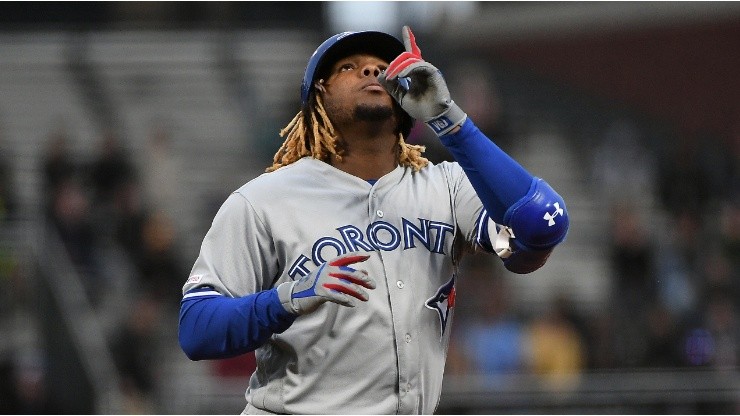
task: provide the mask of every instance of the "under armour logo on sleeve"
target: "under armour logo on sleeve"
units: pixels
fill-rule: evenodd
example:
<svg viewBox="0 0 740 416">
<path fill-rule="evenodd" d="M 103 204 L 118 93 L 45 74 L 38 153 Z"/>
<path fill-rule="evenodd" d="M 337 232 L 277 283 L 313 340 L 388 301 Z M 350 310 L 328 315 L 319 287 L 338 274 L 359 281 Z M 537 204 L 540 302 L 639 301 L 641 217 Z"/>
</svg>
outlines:
<svg viewBox="0 0 740 416">
<path fill-rule="evenodd" d="M 553 204 L 556 210 L 552 213 L 546 212 L 544 216 L 543 215 L 543 219 L 548 221 L 548 226 L 552 226 L 555 225 L 555 219 L 558 215 L 562 216 L 564 214 L 564 210 L 559 206 L 559 202 L 556 202 Z"/>
</svg>

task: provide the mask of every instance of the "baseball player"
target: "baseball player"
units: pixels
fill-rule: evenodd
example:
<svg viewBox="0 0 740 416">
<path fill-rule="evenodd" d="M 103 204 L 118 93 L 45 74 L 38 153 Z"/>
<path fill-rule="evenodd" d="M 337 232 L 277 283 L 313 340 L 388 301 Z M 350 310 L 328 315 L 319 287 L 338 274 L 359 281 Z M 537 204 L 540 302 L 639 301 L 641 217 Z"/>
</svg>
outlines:
<svg viewBox="0 0 740 416">
<path fill-rule="evenodd" d="M 564 240 L 569 222 L 565 202 L 544 180 L 534 177 L 487 138 L 452 100 L 441 72 L 423 59 L 410 28 L 403 27 L 403 42 L 388 34 L 372 31 L 340 33 L 324 41 L 309 59 L 301 88 L 302 109 L 280 134 L 286 138 L 267 171 L 232 193 L 217 213 L 183 289 L 179 327 L 180 346 L 191 360 L 227 358 L 254 350 L 258 366 L 247 387 L 244 414 L 296 413 L 303 414 L 432 414 L 438 404 L 454 306 L 459 263 L 463 253 L 479 251 L 499 256 L 509 271 L 526 274 L 542 266 L 556 245 Z M 404 143 L 415 119 L 428 124 L 457 160 L 434 165 L 422 157 L 423 148 Z"/>
</svg>

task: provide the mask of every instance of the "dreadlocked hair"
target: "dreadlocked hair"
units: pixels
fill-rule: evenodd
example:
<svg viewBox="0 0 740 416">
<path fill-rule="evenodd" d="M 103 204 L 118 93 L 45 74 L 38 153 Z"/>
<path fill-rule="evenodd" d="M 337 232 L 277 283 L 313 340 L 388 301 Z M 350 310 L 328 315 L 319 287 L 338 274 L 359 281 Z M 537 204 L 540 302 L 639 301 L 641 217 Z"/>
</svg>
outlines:
<svg viewBox="0 0 740 416">
<path fill-rule="evenodd" d="M 344 151 L 339 140 L 338 135 L 325 110 L 321 96 L 313 93 L 309 98 L 309 104 L 305 105 L 295 116 L 279 133 L 281 137 L 287 137 L 274 156 L 272 165 L 265 170 L 271 172 L 281 167 L 289 165 L 307 156 L 327 162 L 333 154 L 340 161 Z M 428 160 L 421 155 L 425 150 L 425 146 L 406 144 L 403 133 L 398 131 L 399 162 L 402 166 L 411 167 L 415 172 L 428 165 Z M 407 131 L 410 130 L 410 122 L 406 121 L 401 124 L 409 124 Z"/>
</svg>

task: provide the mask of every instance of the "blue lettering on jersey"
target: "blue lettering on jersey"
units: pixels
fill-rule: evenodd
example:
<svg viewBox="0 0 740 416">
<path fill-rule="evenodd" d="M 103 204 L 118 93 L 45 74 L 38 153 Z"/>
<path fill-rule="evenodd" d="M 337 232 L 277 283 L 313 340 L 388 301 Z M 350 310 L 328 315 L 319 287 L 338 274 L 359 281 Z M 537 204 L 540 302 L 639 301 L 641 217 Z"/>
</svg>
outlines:
<svg viewBox="0 0 740 416">
<path fill-rule="evenodd" d="M 343 254 L 347 252 L 342 242 L 335 238 L 329 237 L 324 237 L 316 241 L 312 249 L 312 257 L 314 264 L 319 265 L 324 263 L 328 260 Z M 326 256 L 323 255 L 323 248 L 330 247 L 330 254 Z"/>
<path fill-rule="evenodd" d="M 306 263 L 311 262 L 317 267 L 330 259 L 349 252 L 358 251 L 364 251 L 369 252 L 378 250 L 389 251 L 398 249 L 403 242 L 403 250 L 417 248 L 417 243 L 433 253 L 446 255 L 444 251 L 447 235 L 454 233 L 454 226 L 446 223 L 419 218 L 419 226 L 402 217 L 402 231 L 386 221 L 377 221 L 368 225 L 364 232 L 359 228 L 353 225 L 347 225 L 336 228 L 340 238 L 328 236 L 321 237 L 313 244 L 310 257 L 301 254 L 288 269 L 288 274 L 293 280 L 307 275 L 311 272 Z"/>
<path fill-rule="evenodd" d="M 429 221 L 429 228 L 432 229 L 437 230 L 437 237 L 436 243 L 431 251 L 435 253 L 444 254 L 443 252 L 446 234 L 454 232 L 454 227 L 448 224 L 434 221 Z"/>
<path fill-rule="evenodd" d="M 367 242 L 364 241 L 364 236 L 361 230 L 356 227 L 351 225 L 341 227 L 337 228 L 342 236 L 347 248 L 349 252 L 359 251 L 361 249 L 368 251 L 374 251 L 374 247 Z"/>
<path fill-rule="evenodd" d="M 367 229 L 367 235 L 372 244 L 378 249 L 386 251 L 391 251 L 395 249 L 399 246 L 401 238 L 399 231 L 392 225 L 383 221 L 378 221 L 369 225 Z"/>
<path fill-rule="evenodd" d="M 309 274 L 310 270 L 305 267 L 305 263 L 311 260 L 311 259 L 303 255 L 301 255 L 291 266 L 288 271 L 288 274 L 294 281 L 297 275 L 301 276 L 305 276 Z"/>
<path fill-rule="evenodd" d="M 415 248 L 415 240 L 417 240 L 427 248 L 427 250 L 432 251 L 429 229 L 429 220 L 423 219 L 419 219 L 420 223 L 420 227 L 418 228 L 412 223 L 406 219 L 402 218 L 403 229 L 404 233 L 404 250 L 411 248 Z"/>
</svg>

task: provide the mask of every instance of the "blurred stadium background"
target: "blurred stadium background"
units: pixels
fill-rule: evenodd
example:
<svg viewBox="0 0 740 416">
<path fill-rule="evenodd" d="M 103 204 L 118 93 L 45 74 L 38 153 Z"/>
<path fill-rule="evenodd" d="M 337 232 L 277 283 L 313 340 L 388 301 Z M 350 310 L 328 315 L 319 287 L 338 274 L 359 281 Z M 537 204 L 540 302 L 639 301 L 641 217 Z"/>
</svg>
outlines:
<svg viewBox="0 0 740 416">
<path fill-rule="evenodd" d="M 736 413 L 740 413 L 739 341 L 740 233 L 740 3 L 734 2 L 332 2 L 49 2 L 4 2 L 0 6 L 0 292 L 0 413 L 86 413 L 234 414 L 244 409 L 243 393 L 254 364 L 251 355 L 219 362 L 188 362 L 176 340 L 180 290 L 215 211 L 231 191 L 262 172 L 282 140 L 276 134 L 298 110 L 300 81 L 306 60 L 322 39 L 343 30 L 377 29 L 399 34 L 402 24 L 412 25 L 427 59 L 445 71 L 453 96 L 485 132 L 536 175 L 544 177 L 565 196 L 573 220 L 569 236 L 544 268 L 528 276 L 513 276 L 490 257 L 469 257 L 460 286 L 440 412 L 462 414 L 501 413 Z M 410 141 L 427 145 L 429 158 L 437 162 L 450 157 L 424 129 L 416 128 Z"/>
</svg>

